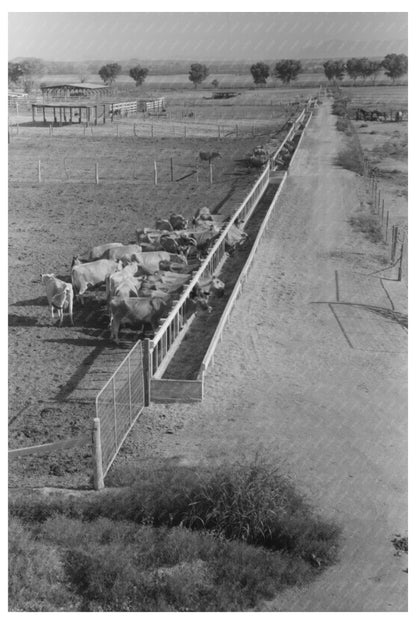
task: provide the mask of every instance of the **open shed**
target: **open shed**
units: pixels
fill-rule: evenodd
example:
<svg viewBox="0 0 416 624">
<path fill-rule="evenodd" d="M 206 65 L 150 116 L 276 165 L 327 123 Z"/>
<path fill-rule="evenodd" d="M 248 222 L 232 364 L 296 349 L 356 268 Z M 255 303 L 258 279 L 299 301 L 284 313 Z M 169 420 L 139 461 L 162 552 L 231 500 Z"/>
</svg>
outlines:
<svg viewBox="0 0 416 624">
<path fill-rule="evenodd" d="M 93 96 L 98 97 L 106 96 L 112 93 L 112 87 L 108 85 L 104 85 L 96 83 L 77 83 L 55 84 L 41 86 L 42 95 L 48 97 L 48 96 L 55 97 L 61 97 L 65 99 L 68 97 L 80 97 L 89 98 Z"/>
</svg>

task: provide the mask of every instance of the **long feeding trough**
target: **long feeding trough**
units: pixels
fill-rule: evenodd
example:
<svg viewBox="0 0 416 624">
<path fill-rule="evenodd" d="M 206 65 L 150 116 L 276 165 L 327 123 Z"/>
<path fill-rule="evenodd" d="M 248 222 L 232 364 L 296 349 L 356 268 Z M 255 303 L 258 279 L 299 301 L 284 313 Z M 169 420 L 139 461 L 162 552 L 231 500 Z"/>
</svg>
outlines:
<svg viewBox="0 0 416 624">
<path fill-rule="evenodd" d="M 157 334 L 154 340 L 149 342 L 150 359 L 154 358 L 153 362 L 154 372 L 150 381 L 150 400 L 154 402 L 187 402 L 202 401 L 204 392 L 204 378 L 206 370 L 212 361 L 214 352 L 236 300 L 240 294 L 243 282 L 253 261 L 255 252 L 279 195 L 287 174 L 283 173 L 275 177 L 273 182 L 268 183 L 245 223 L 244 229 L 248 236 L 243 247 L 230 257 L 226 253 L 214 273 L 225 283 L 224 297 L 215 300 L 213 311 L 209 314 L 205 312 L 193 317 L 184 329 L 182 335 L 177 338 L 177 344 L 172 346 L 170 355 L 163 359 L 163 365 L 157 368 Z"/>
<path fill-rule="evenodd" d="M 251 192 L 232 218 L 230 225 L 238 219 L 243 221 L 248 238 L 244 250 L 237 251 L 234 256 L 228 259 L 223 243 L 226 233 L 226 227 L 197 274 L 194 281 L 208 273 L 218 275 L 226 285 L 224 298 L 216 301 L 212 319 L 207 320 L 207 316 L 193 317 L 181 331 L 172 332 L 172 327 L 178 329 L 178 315 L 181 309 L 181 300 L 177 304 L 156 334 L 152 341 L 143 341 L 149 366 L 150 402 L 187 402 L 202 401 L 204 392 L 204 375 L 213 359 L 214 353 L 228 319 L 245 281 L 259 244 L 275 207 L 288 173 L 276 170 L 275 164 L 284 145 L 288 140 L 296 145 L 292 159 L 308 122 L 305 109 L 293 125 L 285 139 L 257 181 Z"/>
</svg>

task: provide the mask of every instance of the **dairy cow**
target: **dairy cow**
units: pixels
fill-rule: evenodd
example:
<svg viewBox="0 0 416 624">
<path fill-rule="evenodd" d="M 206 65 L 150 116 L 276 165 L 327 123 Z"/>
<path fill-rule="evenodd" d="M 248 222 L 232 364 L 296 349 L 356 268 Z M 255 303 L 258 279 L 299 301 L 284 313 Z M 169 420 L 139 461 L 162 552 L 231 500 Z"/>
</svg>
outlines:
<svg viewBox="0 0 416 624">
<path fill-rule="evenodd" d="M 78 263 L 73 264 L 71 271 L 71 279 L 74 293 L 79 299 L 82 305 L 84 301 L 83 296 L 88 288 L 105 283 L 106 277 L 112 273 L 122 269 L 122 263 L 119 261 L 117 262 L 113 260 L 102 259 L 96 261 L 82 264 Z"/>
<path fill-rule="evenodd" d="M 54 320 L 54 312 L 57 311 L 59 320 L 59 325 L 61 326 L 63 322 L 63 315 L 65 310 L 68 310 L 71 325 L 73 325 L 73 286 L 59 279 L 53 274 L 41 274 L 41 282 L 46 288 L 46 293 L 51 313 L 52 320 Z"/>
</svg>

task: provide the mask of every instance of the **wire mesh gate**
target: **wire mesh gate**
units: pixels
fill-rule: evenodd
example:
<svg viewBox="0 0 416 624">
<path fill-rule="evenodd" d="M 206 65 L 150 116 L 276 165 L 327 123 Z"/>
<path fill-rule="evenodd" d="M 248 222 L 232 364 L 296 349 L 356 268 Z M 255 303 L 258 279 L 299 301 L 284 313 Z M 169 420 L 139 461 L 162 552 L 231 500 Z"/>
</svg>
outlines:
<svg viewBox="0 0 416 624">
<path fill-rule="evenodd" d="M 144 371 L 141 341 L 138 341 L 96 397 L 96 417 L 94 421 L 94 489 L 101 489 L 104 485 L 104 478 L 128 434 L 142 410 L 145 404 Z"/>
</svg>

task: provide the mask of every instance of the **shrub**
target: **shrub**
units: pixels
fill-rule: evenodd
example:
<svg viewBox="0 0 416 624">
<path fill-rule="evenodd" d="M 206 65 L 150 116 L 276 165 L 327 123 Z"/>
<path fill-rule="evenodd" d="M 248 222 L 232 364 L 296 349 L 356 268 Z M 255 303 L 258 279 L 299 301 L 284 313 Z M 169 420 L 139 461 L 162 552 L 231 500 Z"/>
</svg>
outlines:
<svg viewBox="0 0 416 624">
<path fill-rule="evenodd" d="M 375 243 L 381 242 L 383 239 L 383 235 L 381 227 L 378 220 L 376 216 L 370 215 L 360 215 L 349 218 L 349 222 L 355 231 L 359 231 L 363 233 L 365 237 Z"/>
<path fill-rule="evenodd" d="M 337 165 L 343 168 L 354 172 L 362 176 L 363 170 L 363 166 L 360 154 L 356 149 L 354 145 L 350 145 L 341 151 L 338 155 L 335 162 Z"/>
<path fill-rule="evenodd" d="M 348 136 L 352 136 L 351 123 L 347 118 L 343 117 L 339 117 L 336 122 L 336 126 L 337 130 L 344 132 Z"/>
</svg>

